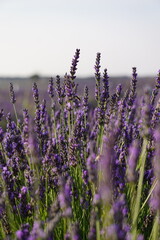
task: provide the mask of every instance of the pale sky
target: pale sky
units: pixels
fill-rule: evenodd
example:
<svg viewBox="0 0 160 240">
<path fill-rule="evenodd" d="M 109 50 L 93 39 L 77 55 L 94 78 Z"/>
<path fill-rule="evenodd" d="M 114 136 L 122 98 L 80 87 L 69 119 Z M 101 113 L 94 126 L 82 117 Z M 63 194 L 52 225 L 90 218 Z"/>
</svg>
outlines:
<svg viewBox="0 0 160 240">
<path fill-rule="evenodd" d="M 80 60 L 78 67 L 77 76 L 85 76 L 94 74 L 94 65 L 97 51 L 102 53 L 101 62 L 102 70 L 107 67 L 109 75 L 130 75 L 132 71 L 132 67 L 136 66 L 139 75 L 156 75 L 160 67 L 160 0 L 0 0 L 0 76 L 28 76 L 37 73 L 48 76 L 63 75 L 70 70 L 70 64 L 76 48 L 81 49 Z"/>
</svg>

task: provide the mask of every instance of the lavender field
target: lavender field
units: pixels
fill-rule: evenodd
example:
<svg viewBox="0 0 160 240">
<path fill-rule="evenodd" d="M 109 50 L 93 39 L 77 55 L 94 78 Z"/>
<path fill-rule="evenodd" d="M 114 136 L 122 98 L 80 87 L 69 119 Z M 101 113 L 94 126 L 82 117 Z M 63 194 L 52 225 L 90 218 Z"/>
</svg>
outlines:
<svg viewBox="0 0 160 240">
<path fill-rule="evenodd" d="M 95 65 L 94 93 L 86 83 L 82 92 L 76 77 L 77 66 L 81 52 L 77 48 L 71 64 L 69 73 L 61 77 L 57 75 L 55 79 L 51 78 L 40 86 L 41 82 L 34 82 L 28 92 L 24 88 L 22 94 L 18 94 L 18 102 L 14 83 L 10 83 L 7 97 L 6 90 L 2 89 L 4 98 L 0 97 L 0 236 L 0 240 L 74 240 L 160 240 L 160 96 L 159 92 L 160 86 L 160 70 L 155 78 L 154 82 L 147 86 L 139 85 L 136 67 L 132 67 L 132 74 L 130 82 L 114 85 L 111 81 L 107 69 L 100 69 L 101 54 L 97 52 Z"/>
</svg>

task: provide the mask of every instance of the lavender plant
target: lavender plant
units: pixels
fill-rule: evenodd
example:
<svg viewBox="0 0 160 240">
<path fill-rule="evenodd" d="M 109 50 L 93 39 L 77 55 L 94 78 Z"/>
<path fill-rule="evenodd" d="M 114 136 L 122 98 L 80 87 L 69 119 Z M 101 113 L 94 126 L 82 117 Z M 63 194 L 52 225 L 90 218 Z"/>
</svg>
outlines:
<svg viewBox="0 0 160 240">
<path fill-rule="evenodd" d="M 159 98 L 160 80 L 160 70 L 157 77 L 153 91 L 144 90 L 143 96 L 137 95 L 137 69 L 133 67 L 132 77 L 129 89 L 124 92 L 121 83 L 117 87 L 114 93 L 110 93 L 109 80 L 107 69 L 101 74 L 100 67 L 101 54 L 97 53 L 96 62 L 94 67 L 96 84 L 95 93 L 95 107 L 89 107 L 89 90 L 86 83 L 83 96 L 78 95 L 76 80 L 76 72 L 81 50 L 77 49 L 73 58 L 69 74 L 65 74 L 64 78 L 57 75 L 55 79 L 50 78 L 48 86 L 49 103 L 44 98 L 41 102 L 37 83 L 33 83 L 33 101 L 35 105 L 34 115 L 28 109 L 24 109 L 21 114 L 17 114 L 16 107 L 16 97 L 13 84 L 10 84 L 10 99 L 14 109 L 14 115 L 0 111 L 0 233 L 0 239 L 13 240 L 37 240 L 68 239 L 73 240 L 77 239 L 92 240 L 134 240 L 143 239 L 156 240 L 160 239 L 160 180 L 159 176 L 160 170 L 160 144 L 160 102 Z"/>
</svg>

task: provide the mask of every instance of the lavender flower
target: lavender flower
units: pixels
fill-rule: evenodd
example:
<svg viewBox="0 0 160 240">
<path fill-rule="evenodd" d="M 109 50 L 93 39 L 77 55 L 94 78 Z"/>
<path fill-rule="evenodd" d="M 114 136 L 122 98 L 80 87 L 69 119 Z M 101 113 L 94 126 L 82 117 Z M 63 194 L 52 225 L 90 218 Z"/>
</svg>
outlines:
<svg viewBox="0 0 160 240">
<path fill-rule="evenodd" d="M 147 137 L 151 137 L 150 136 L 152 132 L 151 125 L 151 117 L 152 109 L 149 99 L 149 90 L 147 89 L 146 88 L 145 93 L 144 104 L 142 108 L 142 118 L 143 120 L 142 125 L 143 123 L 142 128 L 142 135 Z"/>
<path fill-rule="evenodd" d="M 128 168 L 127 173 L 127 178 L 129 182 L 135 182 L 137 178 L 136 173 L 136 167 L 138 159 L 139 153 L 139 142 L 135 140 L 132 144 L 129 149 L 129 155 L 127 161 L 128 165 L 127 163 Z"/>
<path fill-rule="evenodd" d="M 29 235 L 28 240 L 36 240 L 40 238 L 41 239 L 46 239 L 46 235 L 43 230 L 41 226 L 41 222 L 39 221 L 35 221 L 31 232 L 30 233 L 30 237 Z"/>
<path fill-rule="evenodd" d="M 89 87 L 85 86 L 84 91 L 83 104 L 83 109 L 85 113 L 87 119 L 88 105 L 88 88 Z"/>
<path fill-rule="evenodd" d="M 78 62 L 81 50 L 77 49 L 71 64 L 70 73 L 65 75 L 61 82 L 60 76 L 56 75 L 55 84 L 56 97 L 54 94 L 54 87 L 53 78 L 49 78 L 48 93 L 41 103 L 37 84 L 33 83 L 33 100 L 35 104 L 35 113 L 30 108 L 23 110 L 23 116 L 18 116 L 14 105 L 16 101 L 13 83 L 10 84 L 10 97 L 17 122 L 13 121 L 11 113 L 7 114 L 5 109 L 6 119 L 2 118 L 5 113 L 0 109 L 0 119 L 1 123 L 0 130 L 0 239 L 35 240 L 42 239 L 46 240 L 59 239 L 73 240 L 86 239 L 92 240 L 101 239 L 124 240 L 152 238 L 152 232 L 155 240 L 159 238 L 159 229 L 158 220 L 160 209 L 160 165 L 159 161 L 160 151 L 160 131 L 159 127 L 160 119 L 160 101 L 156 99 L 160 86 L 160 72 L 159 70 L 154 89 L 145 90 L 145 95 L 140 88 L 137 92 L 137 74 L 135 66 L 133 69 L 132 78 L 129 89 L 123 93 L 121 83 L 117 86 L 115 91 L 110 95 L 107 68 L 101 77 L 100 68 L 101 54 L 97 52 L 95 66 L 95 77 L 96 83 L 95 90 L 96 106 L 86 85 L 82 96 L 75 81 Z M 51 104 L 47 104 L 48 94 L 51 99 Z M 137 197 L 131 196 L 137 192 Z M 135 211 L 131 210 L 135 204 Z M 18 108 L 18 114 L 21 113 Z M 136 93 L 140 93 L 141 97 Z"/>
<path fill-rule="evenodd" d="M 100 69 L 101 65 L 100 67 L 100 62 L 101 54 L 99 53 L 97 53 L 95 65 L 94 67 L 95 71 L 96 86 L 95 89 L 95 98 L 98 102 L 100 98 L 100 82 L 101 78 Z"/>
<path fill-rule="evenodd" d="M 116 93 L 117 99 L 119 102 L 120 98 L 120 97 L 122 89 L 122 85 L 121 84 L 118 84 L 117 88 L 116 86 Z"/>
<path fill-rule="evenodd" d="M 4 132 L 2 128 L 0 126 L 0 144 L 3 140 L 4 136 Z"/>
<path fill-rule="evenodd" d="M 17 235 L 18 240 L 28 240 L 28 239 L 30 232 L 30 226 L 27 222 L 27 224 L 23 224 L 21 228 L 21 229 L 16 232 L 16 237 Z"/>
<path fill-rule="evenodd" d="M 1 122 L 3 115 L 4 117 L 4 113 L 3 109 L 1 109 L 0 114 L 0 120 Z"/>
<path fill-rule="evenodd" d="M 109 80 L 108 82 L 109 77 L 107 71 L 107 69 L 104 69 L 103 77 L 102 81 L 103 85 L 102 93 L 102 97 L 104 100 L 105 102 L 109 97 Z"/>
<path fill-rule="evenodd" d="M 96 213 L 94 212 L 93 211 L 92 209 L 90 223 L 90 227 L 88 235 L 88 239 L 91 240 L 97 240 L 96 231 Z"/>
<path fill-rule="evenodd" d="M 155 129 L 158 124 L 160 123 L 160 97 L 159 99 L 156 106 L 152 116 L 151 123 L 152 129 Z"/>
<path fill-rule="evenodd" d="M 93 153 L 88 157 L 87 162 L 87 166 L 89 177 L 90 182 L 93 182 L 95 184 L 97 183 L 98 171 L 97 172 L 98 162 L 96 160 L 96 155 Z"/>
<path fill-rule="evenodd" d="M 128 105 L 131 106 L 133 105 L 136 95 L 136 91 L 137 81 L 137 76 L 136 67 L 134 67 L 132 68 L 133 72 L 132 75 L 132 79 L 130 87 L 130 91 L 128 101 Z"/>
<path fill-rule="evenodd" d="M 112 182 L 112 166 L 114 157 L 113 148 L 114 141 L 114 137 L 106 138 L 106 137 L 102 140 L 104 140 L 103 151 L 101 158 L 101 160 L 99 163 L 99 171 L 103 172 L 102 173 L 103 178 L 101 179 L 100 186 L 100 190 L 101 196 L 103 201 L 110 205 L 112 200 L 113 183 Z"/>
<path fill-rule="evenodd" d="M 6 154 L 10 159 L 15 153 L 15 155 L 20 157 L 24 164 L 24 168 L 25 167 L 26 161 L 25 162 L 26 158 L 25 154 L 24 145 L 22 139 L 21 133 L 18 127 L 15 123 L 15 122 L 11 120 L 11 116 L 12 115 L 8 114 L 7 119 L 7 132 L 4 138 L 3 143 L 4 148 L 6 152 Z"/>
<path fill-rule="evenodd" d="M 14 84 L 10 83 L 10 99 L 12 104 L 14 104 L 16 101 L 15 93 L 14 90 L 13 85 Z"/>
<path fill-rule="evenodd" d="M 125 221 L 126 221 L 127 213 L 128 211 L 124 197 L 124 195 L 121 195 L 119 199 L 117 200 L 116 201 L 113 206 L 113 213 L 115 221 L 115 230 L 117 237 L 117 239 L 121 240 L 125 239 L 127 234 L 127 230 L 129 230 L 129 228 L 127 228 Z"/>
<path fill-rule="evenodd" d="M 75 223 L 72 227 L 71 239 L 74 240 L 81 240 L 82 238 L 79 227 L 79 224 L 77 223 Z"/>
<path fill-rule="evenodd" d="M 76 77 L 75 75 L 77 68 L 77 64 L 79 60 L 80 50 L 81 49 L 76 49 L 75 55 L 74 56 L 72 60 L 72 66 L 71 64 L 70 75 L 72 76 L 70 76 L 73 81 Z"/>
<path fill-rule="evenodd" d="M 156 85 L 152 92 L 151 101 L 151 105 L 154 106 L 155 101 L 156 97 L 158 94 L 158 92 L 160 88 L 160 69 L 158 72 L 158 75 L 156 79 Z"/>
<path fill-rule="evenodd" d="M 39 104 L 37 109 L 36 107 L 36 111 L 35 116 L 36 114 L 34 121 L 35 119 L 35 132 L 36 132 L 39 139 L 40 139 L 41 133 L 41 121 L 40 123 L 41 115 L 41 111 L 39 106 Z"/>
<path fill-rule="evenodd" d="M 62 189 L 59 194 L 58 197 L 60 205 L 60 206 L 63 211 L 64 216 L 66 216 L 70 217 L 72 214 L 71 205 L 72 197 L 71 193 L 72 195 L 71 190 L 71 181 L 69 178 L 66 183 L 64 183 L 64 179 L 62 179 Z"/>
<path fill-rule="evenodd" d="M 23 134 L 23 138 L 24 144 L 28 149 L 29 134 L 29 116 L 28 111 L 29 110 L 25 109 L 23 111 L 23 132 L 22 130 Z"/>
<path fill-rule="evenodd" d="M 20 194 L 19 192 L 20 205 L 19 205 L 21 216 L 24 218 L 28 216 L 29 216 L 29 210 L 30 212 L 32 208 L 31 206 L 28 202 L 27 196 L 28 192 L 28 188 L 24 186 L 21 188 Z"/>
<path fill-rule="evenodd" d="M 160 164 L 159 160 L 160 152 L 160 130 L 158 130 L 160 129 L 156 130 L 154 135 L 156 143 L 155 142 L 156 146 L 156 149 L 154 158 L 153 163 L 154 173 L 155 179 L 157 182 L 152 194 L 151 198 L 150 203 L 151 208 L 156 211 L 160 211 L 160 197 L 159 199 L 160 193 Z"/>
<path fill-rule="evenodd" d="M 72 101 L 73 100 L 75 96 L 74 91 L 74 86 L 75 86 L 73 82 L 71 82 L 70 77 L 70 76 L 66 74 L 65 77 L 65 91 L 68 101 Z"/>
<path fill-rule="evenodd" d="M 39 93 L 38 88 L 36 83 L 34 83 L 33 86 L 32 91 L 33 89 L 33 95 L 34 101 L 38 109 L 39 101 Z"/>
<path fill-rule="evenodd" d="M 51 98 L 52 100 L 54 97 L 54 90 L 53 79 L 52 76 L 49 80 L 48 91 L 49 95 Z"/>
<path fill-rule="evenodd" d="M 60 81 L 60 77 L 58 74 L 56 77 L 56 92 L 58 97 L 58 101 L 61 106 L 63 103 L 63 98 L 65 97 L 64 90 L 61 86 Z"/>
</svg>

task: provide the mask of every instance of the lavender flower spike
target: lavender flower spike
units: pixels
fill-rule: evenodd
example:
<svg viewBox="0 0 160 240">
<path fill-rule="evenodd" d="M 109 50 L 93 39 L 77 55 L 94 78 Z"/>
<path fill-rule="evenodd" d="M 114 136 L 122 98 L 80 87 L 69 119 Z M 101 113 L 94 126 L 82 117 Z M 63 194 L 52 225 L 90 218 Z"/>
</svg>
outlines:
<svg viewBox="0 0 160 240">
<path fill-rule="evenodd" d="M 101 55 L 102 54 L 98 53 L 97 54 L 95 65 L 94 67 L 95 69 L 95 77 L 96 81 L 95 94 L 95 98 L 98 102 L 100 98 L 100 81 L 101 77 L 100 70 L 101 65 L 100 67 L 100 61 Z"/>
<path fill-rule="evenodd" d="M 139 154 L 139 142 L 135 140 L 132 144 L 129 149 L 129 154 L 127 162 L 128 163 L 127 166 L 128 166 L 127 173 L 127 178 L 129 182 L 133 182 L 135 181 L 137 176 L 136 175 L 136 166 Z"/>
<path fill-rule="evenodd" d="M 73 81 L 76 77 L 75 74 L 77 69 L 77 65 L 80 53 L 80 49 L 76 49 L 75 55 L 74 56 L 72 60 L 72 63 L 70 71 L 71 78 Z"/>
<path fill-rule="evenodd" d="M 158 91 L 160 88 L 160 69 L 158 72 L 158 75 L 156 79 L 156 85 L 152 92 L 151 101 L 151 105 L 154 106 L 155 101 L 157 94 L 158 96 Z"/>
<path fill-rule="evenodd" d="M 10 99 L 12 104 L 14 104 L 16 101 L 15 93 L 14 90 L 13 85 L 14 84 L 10 83 Z"/>
<path fill-rule="evenodd" d="M 102 82 L 103 84 L 102 97 L 104 100 L 105 102 L 109 97 L 109 80 L 108 82 L 109 77 L 107 71 L 107 69 L 104 69 L 103 77 Z"/>
<path fill-rule="evenodd" d="M 133 70 L 131 83 L 129 97 L 128 102 L 129 106 L 132 106 L 134 102 L 136 96 L 136 92 L 137 80 L 137 76 L 136 67 L 133 67 L 132 70 Z"/>
<path fill-rule="evenodd" d="M 157 181 L 157 183 L 154 189 L 153 193 L 151 197 L 150 204 L 151 208 L 156 211 L 160 211 L 160 160 L 159 162 L 160 156 L 160 129 L 156 130 L 156 131 L 154 135 L 156 143 L 155 146 L 156 144 L 156 149 L 154 159 L 153 161 L 154 175 Z"/>
<path fill-rule="evenodd" d="M 32 91 L 33 89 L 33 95 L 34 101 L 37 106 L 39 105 L 39 95 L 38 88 L 36 83 L 34 83 L 33 86 Z"/>
<path fill-rule="evenodd" d="M 48 91 L 49 95 L 51 98 L 52 100 L 54 96 L 54 88 L 53 83 L 53 79 L 52 76 L 49 80 Z"/>
<path fill-rule="evenodd" d="M 1 122 L 3 115 L 4 117 L 4 113 L 3 109 L 1 109 L 0 114 L 0 120 Z"/>
</svg>

